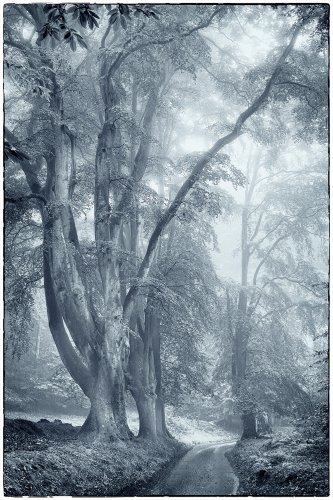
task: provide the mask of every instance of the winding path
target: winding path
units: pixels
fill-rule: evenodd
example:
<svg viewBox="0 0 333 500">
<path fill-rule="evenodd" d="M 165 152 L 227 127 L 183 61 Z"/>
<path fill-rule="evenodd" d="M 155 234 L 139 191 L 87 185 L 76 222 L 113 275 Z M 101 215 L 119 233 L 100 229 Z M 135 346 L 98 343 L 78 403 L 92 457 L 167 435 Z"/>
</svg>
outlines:
<svg viewBox="0 0 333 500">
<path fill-rule="evenodd" d="M 216 495 L 220 496 L 231 495 L 236 495 L 238 484 L 238 479 L 225 456 L 225 452 L 231 449 L 235 443 L 215 443 L 208 445 L 198 445 L 192 448 L 178 463 L 166 478 L 165 478 L 150 491 L 150 495 L 172 496 L 179 495 L 197 496 Z"/>
</svg>

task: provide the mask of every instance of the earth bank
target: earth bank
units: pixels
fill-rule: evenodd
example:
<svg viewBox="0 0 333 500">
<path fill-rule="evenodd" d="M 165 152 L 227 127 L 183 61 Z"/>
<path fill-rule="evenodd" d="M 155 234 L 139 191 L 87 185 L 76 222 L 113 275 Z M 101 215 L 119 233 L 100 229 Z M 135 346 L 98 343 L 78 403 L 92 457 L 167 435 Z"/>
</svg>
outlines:
<svg viewBox="0 0 333 500">
<path fill-rule="evenodd" d="M 328 440 L 317 436 L 313 438 L 307 438 L 294 427 L 286 427 L 279 430 L 273 436 L 256 439 L 249 439 L 237 442 L 236 446 L 230 451 L 225 454 L 239 479 L 238 495 L 255 496 L 329 496 L 328 444 Z"/>
<path fill-rule="evenodd" d="M 77 440 L 77 434 L 80 428 L 68 424 L 64 424 L 59 420 L 52 422 L 44 419 L 36 423 L 21 419 L 11 420 L 5 418 L 4 443 L 5 450 L 4 459 L 4 492 L 6 496 L 49 496 L 53 495 L 72 496 L 119 496 L 128 488 L 140 487 L 152 479 L 171 462 L 176 462 L 189 448 L 175 440 L 164 442 L 148 442 L 136 438 L 128 442 L 120 442 L 109 445 L 101 444 L 92 446 Z"/>
</svg>

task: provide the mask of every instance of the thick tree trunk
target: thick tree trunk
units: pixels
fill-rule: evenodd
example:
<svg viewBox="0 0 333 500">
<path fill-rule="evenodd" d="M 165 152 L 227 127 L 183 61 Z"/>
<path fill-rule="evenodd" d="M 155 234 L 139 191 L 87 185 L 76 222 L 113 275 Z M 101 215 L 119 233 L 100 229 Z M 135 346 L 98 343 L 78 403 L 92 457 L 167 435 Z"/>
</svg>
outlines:
<svg viewBox="0 0 333 500">
<path fill-rule="evenodd" d="M 256 426 L 256 419 L 254 413 L 250 412 L 251 413 L 244 413 L 241 418 L 242 418 L 243 428 L 243 433 L 241 439 L 253 439 L 258 437 Z"/>
<path fill-rule="evenodd" d="M 131 335 L 130 342 L 130 357 L 129 361 L 130 383 L 129 387 L 136 404 L 139 417 L 139 436 L 151 439 L 156 439 L 157 435 L 155 407 L 155 381 L 154 364 L 151 340 L 151 335 L 149 314 L 146 309 L 145 322 L 145 328 L 142 327 L 140 321 L 135 314 L 132 315 L 131 322 L 131 330 L 135 332 L 137 322 L 138 326 L 139 335 Z"/>
<path fill-rule="evenodd" d="M 107 440 L 127 439 L 131 434 L 127 426 L 123 367 L 126 363 L 126 338 L 122 323 L 122 310 L 119 286 L 118 263 L 110 247 L 99 250 L 104 259 L 100 268 L 103 285 L 105 312 L 103 325 L 96 321 L 86 283 L 78 239 L 74 220 L 70 206 L 71 178 L 65 156 L 66 144 L 64 130 L 55 124 L 55 152 L 53 162 L 49 165 L 47 183 L 50 200 L 55 202 L 49 209 L 45 219 L 48 225 L 47 237 L 46 274 L 48 285 L 46 291 L 51 328 L 60 354 L 71 374 L 83 389 L 91 402 L 90 413 L 82 429 L 81 435 Z M 97 191 L 100 195 L 96 203 L 98 214 L 102 219 L 98 219 L 97 232 L 98 242 L 105 237 L 104 245 L 110 241 L 107 222 L 103 210 L 108 209 L 104 191 L 105 183 L 101 185 L 101 179 L 97 176 Z M 80 357 L 71 345 L 62 322 L 66 322 L 71 337 L 81 355 Z M 61 117 L 61 98 L 57 97 L 53 102 L 53 110 Z M 108 166 L 103 161 L 107 152 L 102 150 L 98 172 L 108 170 Z M 89 384 L 83 381 L 81 371 L 88 380 Z M 117 230 L 112 242 L 117 241 Z M 107 229 L 105 234 L 98 228 Z M 57 314 L 56 321 L 54 319 L 56 310 Z M 73 358 L 77 366 L 73 366 Z M 106 140 L 105 147 L 109 146 Z"/>
<path fill-rule="evenodd" d="M 109 368 L 105 360 L 101 359 L 97 377 L 92 389 L 90 396 L 90 400 L 91 406 L 89 414 L 80 431 L 81 436 L 91 439 L 97 439 L 103 441 L 113 441 L 119 439 L 121 436 L 117 427 L 113 413 L 112 396 L 109 385 Z"/>
<path fill-rule="evenodd" d="M 172 436 L 167 428 L 166 424 L 165 411 L 165 406 L 163 397 L 159 394 L 157 394 L 156 397 L 155 405 L 156 421 L 156 431 L 158 436 L 164 438 L 168 438 L 173 439 L 173 436 Z"/>
<path fill-rule="evenodd" d="M 158 437 L 172 437 L 168 430 L 166 426 L 165 410 L 162 381 L 162 369 L 160 353 L 160 318 L 156 313 L 153 321 L 152 338 L 152 345 L 153 351 L 155 372 L 156 382 L 156 399 L 155 403 L 156 423 L 156 429 Z"/>
<path fill-rule="evenodd" d="M 124 392 L 124 381 L 122 365 L 114 356 L 110 357 L 106 352 L 106 348 L 104 348 L 101 354 L 101 358 L 98 364 L 98 372 L 95 380 L 89 393 L 89 397 L 91 406 L 89 414 L 81 430 L 81 436 L 104 441 L 113 441 L 119 439 L 125 440 L 130 438 L 132 434 L 128 427 L 127 423 Z"/>
<path fill-rule="evenodd" d="M 105 357 L 107 369 L 107 379 L 113 416 L 118 432 L 119 437 L 124 438 L 132 436 L 127 424 L 125 401 L 125 382 L 124 371 L 127 365 L 129 352 L 128 336 L 122 322 L 122 314 L 121 291 L 119 276 L 120 263 L 115 249 L 118 247 L 121 227 L 121 220 L 116 219 L 115 223 L 111 225 L 111 209 L 119 203 L 119 184 L 110 181 L 120 174 L 120 163 L 114 149 L 119 147 L 120 141 L 120 131 L 116 126 L 113 114 L 114 107 L 119 103 L 119 98 L 112 80 L 112 76 L 109 72 L 109 64 L 107 59 L 101 57 L 101 69 L 100 88 L 105 108 L 105 121 L 98 139 L 95 176 L 95 233 L 99 270 L 103 288 L 104 306 L 104 338 L 102 350 L 102 358 Z"/>
<path fill-rule="evenodd" d="M 138 436 L 141 437 L 155 440 L 157 436 L 156 428 L 155 407 L 155 396 L 151 394 L 146 394 L 144 390 L 142 390 L 136 394 L 136 402 L 139 418 L 139 432 Z"/>
<path fill-rule="evenodd" d="M 121 294 L 119 278 L 119 267 L 114 258 L 109 264 L 107 268 L 107 276 L 105 294 L 105 324 L 104 339 L 102 347 L 102 359 L 105 358 L 107 368 L 108 384 L 114 417 L 120 436 L 124 438 L 132 436 L 127 424 L 125 398 L 125 379 L 124 372 L 127 366 L 129 351 L 128 335 L 125 330 L 122 320 L 122 313 Z"/>
</svg>

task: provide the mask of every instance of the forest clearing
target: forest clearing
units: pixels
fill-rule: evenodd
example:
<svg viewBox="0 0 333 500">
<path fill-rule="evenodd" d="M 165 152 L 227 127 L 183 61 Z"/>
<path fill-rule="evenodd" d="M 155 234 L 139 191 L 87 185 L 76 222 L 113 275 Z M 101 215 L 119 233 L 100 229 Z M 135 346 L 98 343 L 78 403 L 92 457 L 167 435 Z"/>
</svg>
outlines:
<svg viewBox="0 0 333 500">
<path fill-rule="evenodd" d="M 5 314 L 4 361 L 5 369 L 4 496 L 172 496 L 177 495 L 328 496 L 328 414 L 328 259 L 329 255 L 328 130 L 328 4 L 83 4 L 30 2 L 4 5 L 4 237 Z"/>
</svg>

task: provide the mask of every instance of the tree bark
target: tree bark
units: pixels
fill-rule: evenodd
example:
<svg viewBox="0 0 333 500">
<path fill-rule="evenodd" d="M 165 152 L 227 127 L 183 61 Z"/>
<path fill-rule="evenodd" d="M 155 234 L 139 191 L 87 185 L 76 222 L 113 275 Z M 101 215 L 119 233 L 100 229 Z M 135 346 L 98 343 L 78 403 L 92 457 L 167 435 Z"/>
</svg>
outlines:
<svg viewBox="0 0 333 500">
<path fill-rule="evenodd" d="M 244 410 L 241 407 L 245 404 L 242 400 L 242 394 L 246 389 L 246 373 L 248 340 L 250 335 L 250 328 L 249 319 L 247 314 L 248 300 L 248 290 L 247 292 L 248 280 L 249 250 L 248 239 L 248 203 L 250 201 L 246 195 L 246 201 L 242 213 L 242 228 L 241 232 L 242 240 L 242 253 L 241 288 L 238 298 L 237 317 L 236 321 L 235 334 L 233 339 L 232 366 L 232 388 L 234 395 L 238 399 L 238 403 L 240 407 L 241 418 L 243 425 L 243 432 L 242 439 L 249 437 L 256 437 L 255 422 L 256 424 L 255 414 L 248 408 Z"/>
<path fill-rule="evenodd" d="M 50 330 L 55 343 L 61 358 L 65 366 L 74 380 L 81 388 L 89 398 L 91 390 L 91 383 L 89 370 L 82 360 L 72 344 L 65 329 L 55 290 L 51 272 L 52 250 L 52 246 L 49 241 L 51 228 L 50 221 L 46 220 L 44 223 L 44 240 L 43 251 L 44 273 L 44 287 L 47 310 Z M 43 213 L 44 220 L 48 217 Z"/>
<path fill-rule="evenodd" d="M 258 437 L 257 431 L 256 428 L 256 418 L 253 412 L 249 413 L 244 413 L 241 418 L 242 419 L 243 427 L 243 433 L 241 439 L 253 439 Z"/>
<path fill-rule="evenodd" d="M 119 433 L 113 413 L 112 394 L 109 385 L 109 368 L 106 360 L 102 358 L 99 364 L 98 374 L 93 386 L 90 396 L 90 402 L 91 406 L 89 414 L 80 431 L 80 435 L 89 439 L 95 439 L 103 441 L 114 441 L 123 436 Z"/>
<path fill-rule="evenodd" d="M 152 439 L 156 439 L 157 435 L 155 407 L 155 401 L 156 397 L 155 390 L 155 384 L 156 386 L 152 344 L 151 313 L 147 306 L 145 313 L 145 326 L 142 327 L 140 318 L 134 313 L 131 319 L 131 330 L 135 331 L 136 326 L 139 334 L 131 335 L 131 345 L 129 365 L 130 377 L 130 389 L 136 404 L 139 416 L 139 436 Z"/>
</svg>

